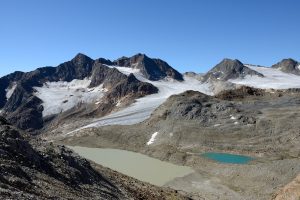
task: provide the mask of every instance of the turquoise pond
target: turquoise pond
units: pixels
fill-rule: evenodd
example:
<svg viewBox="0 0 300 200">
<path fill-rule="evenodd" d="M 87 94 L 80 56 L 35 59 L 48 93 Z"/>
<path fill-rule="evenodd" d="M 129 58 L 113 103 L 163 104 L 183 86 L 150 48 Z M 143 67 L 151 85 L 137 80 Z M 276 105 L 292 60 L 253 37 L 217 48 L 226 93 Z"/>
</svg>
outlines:
<svg viewBox="0 0 300 200">
<path fill-rule="evenodd" d="M 206 152 L 208 153 L 200 154 L 204 157 L 221 163 L 241 164 L 246 164 L 251 161 L 254 160 L 252 157 L 241 155 L 225 153 L 220 153 L 210 152 Z"/>
</svg>

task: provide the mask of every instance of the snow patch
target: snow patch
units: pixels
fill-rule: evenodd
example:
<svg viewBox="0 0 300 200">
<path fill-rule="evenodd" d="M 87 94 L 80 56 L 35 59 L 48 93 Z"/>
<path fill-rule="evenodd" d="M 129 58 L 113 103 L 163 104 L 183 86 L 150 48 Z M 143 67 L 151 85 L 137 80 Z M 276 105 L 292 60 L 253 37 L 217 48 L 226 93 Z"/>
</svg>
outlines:
<svg viewBox="0 0 300 200">
<path fill-rule="evenodd" d="M 231 79 L 227 81 L 237 84 L 244 85 L 245 85 L 257 88 L 266 89 L 283 89 L 296 88 L 300 88 L 300 77 L 296 75 L 288 73 L 285 73 L 277 69 L 272 68 L 268 67 L 261 67 L 250 65 L 245 65 L 251 69 L 256 71 L 264 75 L 264 77 L 254 76 L 248 75 L 246 76 L 242 79 Z"/>
<path fill-rule="evenodd" d="M 237 118 L 235 116 L 231 115 L 230 116 L 231 118 L 229 119 L 235 120 Z"/>
<path fill-rule="evenodd" d="M 105 92 L 102 85 L 92 88 L 88 88 L 92 80 L 85 78 L 87 79 L 81 80 L 75 79 L 70 82 L 65 82 L 61 81 L 55 82 L 47 82 L 41 87 L 33 87 L 37 92 L 34 94 L 43 101 L 43 105 L 44 109 L 43 114 L 44 117 L 49 115 L 56 114 L 63 112 L 76 106 L 82 103 L 89 103 L 98 102 L 104 94 Z"/>
<path fill-rule="evenodd" d="M 239 124 L 239 122 L 235 121 L 237 122 L 234 122 L 235 125 Z"/>
<path fill-rule="evenodd" d="M 158 132 L 154 132 L 156 133 L 153 133 L 150 139 L 147 143 L 147 145 L 150 145 L 154 143 L 155 139 L 158 134 Z"/>
<path fill-rule="evenodd" d="M 16 83 L 12 83 L 14 84 L 5 90 L 6 92 L 6 98 L 9 99 L 12 95 L 16 88 L 17 84 Z"/>
</svg>

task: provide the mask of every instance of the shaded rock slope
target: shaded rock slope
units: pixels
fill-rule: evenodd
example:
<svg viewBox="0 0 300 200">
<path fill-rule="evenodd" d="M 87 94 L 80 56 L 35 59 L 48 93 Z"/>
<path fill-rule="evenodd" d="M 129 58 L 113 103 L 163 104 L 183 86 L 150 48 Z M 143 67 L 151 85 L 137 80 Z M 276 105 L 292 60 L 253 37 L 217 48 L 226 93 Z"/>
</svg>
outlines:
<svg viewBox="0 0 300 200">
<path fill-rule="evenodd" d="M 0 198 L 3 199 L 67 199 L 97 199 L 101 200 L 118 199 L 122 200 L 129 199 L 186 199 L 186 198 L 169 189 L 160 188 L 135 180 L 103 167 L 93 164 L 93 166 L 86 160 L 80 157 L 64 146 L 59 146 L 39 140 L 29 140 L 29 136 L 20 132 L 9 124 L 2 116 L 0 119 Z"/>
</svg>

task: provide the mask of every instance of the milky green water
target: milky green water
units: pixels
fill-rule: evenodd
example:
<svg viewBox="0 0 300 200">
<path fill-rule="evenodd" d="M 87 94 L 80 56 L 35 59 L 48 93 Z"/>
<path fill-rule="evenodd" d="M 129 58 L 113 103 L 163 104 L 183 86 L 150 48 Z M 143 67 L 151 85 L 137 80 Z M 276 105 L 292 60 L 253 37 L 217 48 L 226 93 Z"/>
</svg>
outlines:
<svg viewBox="0 0 300 200">
<path fill-rule="evenodd" d="M 253 158 L 248 156 L 234 154 L 224 153 L 208 152 L 201 155 L 209 159 L 222 163 L 240 164 L 246 164 L 253 160 Z"/>
<path fill-rule="evenodd" d="M 123 150 L 111 149 L 94 148 L 80 147 L 77 146 L 73 147 L 68 147 L 70 148 L 80 155 L 99 164 L 117 171 L 129 176 L 133 177 L 139 180 L 147 182 L 158 186 L 162 186 L 175 178 L 184 176 L 194 172 L 190 167 L 180 166 L 165 162 L 146 156 L 142 154 Z"/>
</svg>

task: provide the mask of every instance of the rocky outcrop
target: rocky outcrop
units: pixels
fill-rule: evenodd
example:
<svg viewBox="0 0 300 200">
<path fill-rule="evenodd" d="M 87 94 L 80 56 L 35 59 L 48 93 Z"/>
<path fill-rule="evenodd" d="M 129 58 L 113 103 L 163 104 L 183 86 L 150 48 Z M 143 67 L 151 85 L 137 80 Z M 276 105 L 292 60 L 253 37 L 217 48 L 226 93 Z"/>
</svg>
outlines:
<svg viewBox="0 0 300 200">
<path fill-rule="evenodd" d="M 158 91 L 158 89 L 151 84 L 139 81 L 133 74 L 130 74 L 129 76 L 122 80 L 120 80 L 118 84 L 114 86 L 112 90 L 107 95 L 108 98 L 111 99 L 116 98 L 114 99 L 119 99 L 128 95 L 133 96 L 131 97 L 137 98 L 145 96 L 151 94 L 157 93 Z"/>
<path fill-rule="evenodd" d="M 174 95 L 167 99 L 167 101 L 161 105 L 158 109 L 157 108 L 151 117 L 159 116 L 160 118 L 176 120 L 196 120 L 200 122 L 206 122 L 215 119 L 219 115 L 223 113 L 228 113 L 234 109 L 233 104 L 229 102 L 223 102 L 211 96 L 206 95 L 202 93 L 194 91 L 187 91 L 178 95 Z"/>
<path fill-rule="evenodd" d="M 268 94 L 265 90 L 261 89 L 254 88 L 246 86 L 242 86 L 236 89 L 222 91 L 216 95 L 217 98 L 225 100 L 233 100 L 242 99 L 246 98 L 250 96 L 263 96 L 267 94 Z"/>
<path fill-rule="evenodd" d="M 246 75 L 255 76 L 263 77 L 264 76 L 260 73 L 255 71 L 247 67 L 242 63 L 238 60 L 224 59 L 218 64 L 204 75 L 202 79 L 203 83 L 209 80 L 217 80 L 226 81 L 230 79 L 244 78 Z"/>
<path fill-rule="evenodd" d="M 129 67 L 137 69 L 140 69 L 141 73 L 147 78 L 150 80 L 159 80 L 167 77 L 175 79 L 181 81 L 183 80 L 182 74 L 181 74 L 170 66 L 169 64 L 164 61 L 159 59 L 152 59 L 148 57 L 144 54 L 138 54 L 129 58 L 125 57 L 123 57 L 115 61 L 114 60 L 114 64 L 118 66 Z"/>
<path fill-rule="evenodd" d="M 211 124 L 217 124 L 224 121 L 229 116 L 235 116 L 234 118 L 238 123 L 243 124 L 255 124 L 256 120 L 254 115 L 249 113 L 243 113 L 240 107 L 237 103 L 225 100 L 204 94 L 200 92 L 192 91 L 187 91 L 180 94 L 171 96 L 160 106 L 152 113 L 150 120 L 152 122 L 164 120 L 169 121 L 187 121 L 191 122 L 196 123 L 203 126 L 211 126 Z"/>
<path fill-rule="evenodd" d="M 111 68 L 104 65 L 103 64 L 96 61 L 93 67 L 91 82 L 89 87 L 95 87 L 101 84 L 106 88 L 109 89 L 116 85 L 120 80 L 123 80 L 127 78 L 128 77 L 124 74 L 120 72 L 115 68 Z"/>
<path fill-rule="evenodd" d="M 273 68 L 278 69 L 284 72 L 288 73 L 297 74 L 295 75 L 300 75 L 300 63 L 290 58 L 288 59 L 284 59 L 276 64 L 271 66 Z"/>
</svg>

